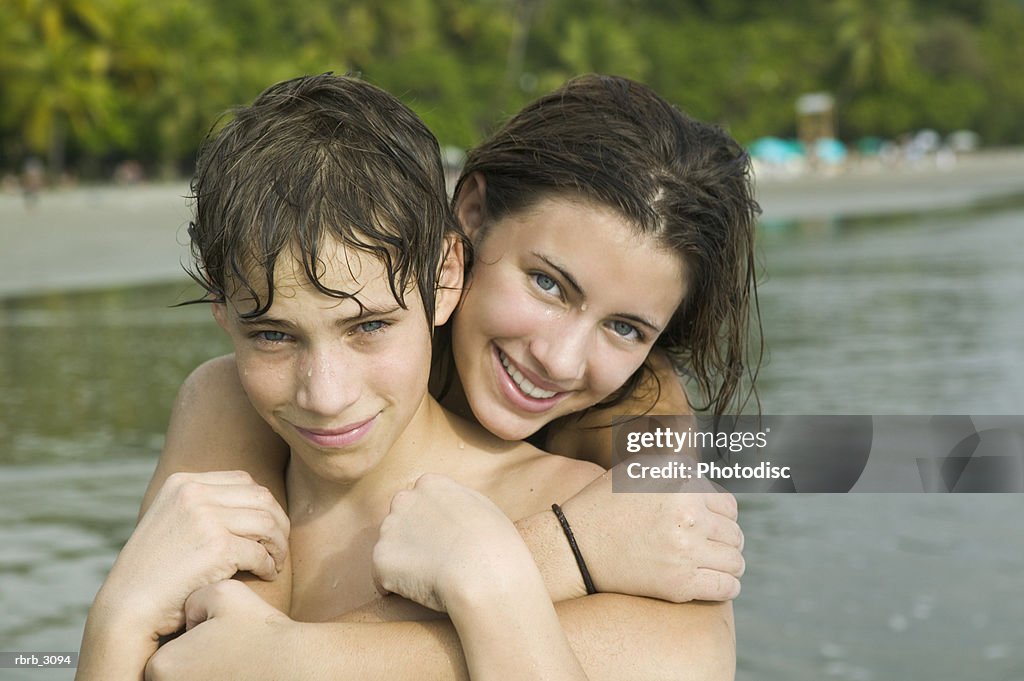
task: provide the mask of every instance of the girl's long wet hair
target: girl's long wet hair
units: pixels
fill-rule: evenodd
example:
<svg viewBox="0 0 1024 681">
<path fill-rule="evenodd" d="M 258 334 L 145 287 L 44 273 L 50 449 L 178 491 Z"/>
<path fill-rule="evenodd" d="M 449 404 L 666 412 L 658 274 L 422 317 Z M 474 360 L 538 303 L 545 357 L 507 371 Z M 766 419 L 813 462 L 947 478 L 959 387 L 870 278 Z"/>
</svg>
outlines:
<svg viewBox="0 0 1024 681">
<path fill-rule="evenodd" d="M 694 408 L 714 414 L 739 413 L 752 397 L 757 402 L 754 383 L 763 354 L 755 274 L 755 223 L 760 210 L 754 196 L 750 159 L 741 146 L 719 127 L 698 121 L 679 111 L 646 86 L 622 77 L 586 74 L 525 107 L 492 136 L 468 153 L 454 196 L 473 172 L 482 174 L 486 181 L 485 217 L 478 240 L 486 237 L 485 230 L 503 217 L 529 209 L 543 198 L 568 195 L 614 209 L 640 234 L 650 236 L 683 260 L 688 277 L 685 300 L 655 344 L 666 352 L 678 373 L 694 378 L 704 401 Z M 597 407 L 613 406 L 639 390 L 651 371 L 645 364 L 617 391 Z M 756 336 L 751 338 L 751 318 L 756 322 Z"/>
</svg>

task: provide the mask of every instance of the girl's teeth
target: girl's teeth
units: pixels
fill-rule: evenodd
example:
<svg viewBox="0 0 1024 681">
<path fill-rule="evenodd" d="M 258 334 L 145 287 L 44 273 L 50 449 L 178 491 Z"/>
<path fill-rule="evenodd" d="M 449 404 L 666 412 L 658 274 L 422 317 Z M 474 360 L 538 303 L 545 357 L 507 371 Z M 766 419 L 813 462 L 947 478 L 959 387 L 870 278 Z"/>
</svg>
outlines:
<svg viewBox="0 0 1024 681">
<path fill-rule="evenodd" d="M 501 363 L 505 367 L 506 371 L 520 389 L 524 393 L 536 399 L 545 399 L 555 396 L 555 392 L 543 390 L 535 386 L 527 379 L 515 368 L 510 365 L 510 361 L 505 354 L 499 352 Z"/>
</svg>

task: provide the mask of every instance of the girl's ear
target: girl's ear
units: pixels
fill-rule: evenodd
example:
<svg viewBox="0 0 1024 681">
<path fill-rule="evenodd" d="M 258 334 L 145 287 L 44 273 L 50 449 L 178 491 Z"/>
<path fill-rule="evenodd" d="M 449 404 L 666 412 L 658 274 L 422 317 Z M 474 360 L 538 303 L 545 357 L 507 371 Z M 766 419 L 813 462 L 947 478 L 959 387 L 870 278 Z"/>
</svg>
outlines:
<svg viewBox="0 0 1024 681">
<path fill-rule="evenodd" d="M 482 224 L 485 216 L 486 196 L 486 179 L 482 173 L 473 171 L 463 182 L 455 202 L 455 213 L 463 230 L 473 243 L 478 230 Z"/>
<path fill-rule="evenodd" d="M 444 256 L 438 274 L 435 296 L 434 326 L 443 326 L 448 320 L 460 301 L 463 288 L 464 260 L 464 245 L 461 239 L 453 235 L 446 236 Z"/>
</svg>

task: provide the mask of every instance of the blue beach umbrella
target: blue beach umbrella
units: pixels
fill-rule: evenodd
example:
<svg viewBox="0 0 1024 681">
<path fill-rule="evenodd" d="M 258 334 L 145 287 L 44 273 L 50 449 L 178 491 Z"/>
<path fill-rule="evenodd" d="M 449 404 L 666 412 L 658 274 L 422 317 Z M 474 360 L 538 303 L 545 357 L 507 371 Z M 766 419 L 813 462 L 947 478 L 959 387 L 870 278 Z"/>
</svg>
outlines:
<svg viewBox="0 0 1024 681">
<path fill-rule="evenodd" d="M 782 165 L 802 157 L 803 153 L 798 143 L 781 139 L 776 137 L 762 137 L 755 141 L 749 146 L 748 150 L 752 157 L 764 163 L 775 165 Z"/>
<path fill-rule="evenodd" d="M 822 162 L 829 165 L 838 165 L 844 162 L 848 155 L 846 147 L 840 141 L 833 138 L 821 138 L 816 141 L 815 146 L 815 156 Z"/>
</svg>

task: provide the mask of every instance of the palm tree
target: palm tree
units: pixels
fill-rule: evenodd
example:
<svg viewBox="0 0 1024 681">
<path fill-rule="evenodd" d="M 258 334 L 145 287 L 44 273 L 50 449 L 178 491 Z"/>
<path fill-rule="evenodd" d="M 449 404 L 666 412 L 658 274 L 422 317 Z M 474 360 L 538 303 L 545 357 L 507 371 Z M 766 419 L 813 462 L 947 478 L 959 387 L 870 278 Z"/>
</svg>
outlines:
<svg viewBox="0 0 1024 681">
<path fill-rule="evenodd" d="M 5 117 L 21 131 L 29 149 L 47 156 L 51 174 L 60 174 L 64 167 L 66 145 L 70 134 L 87 144 L 97 145 L 109 132 L 114 98 L 113 88 L 108 76 L 111 65 L 111 41 L 113 34 L 104 0 L 16 0 L 13 7 L 6 48 L 0 57 L 0 71 L 4 76 Z"/>
<path fill-rule="evenodd" d="M 837 0 L 834 6 L 836 19 L 836 45 L 839 57 L 840 75 L 846 88 L 855 91 L 875 91 L 897 86 L 904 82 L 912 70 L 916 28 L 909 0 Z"/>
</svg>

